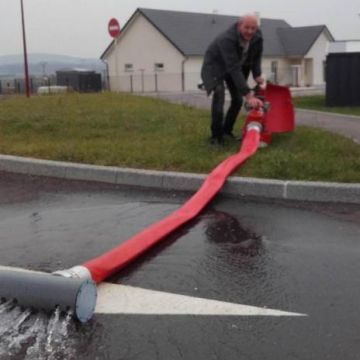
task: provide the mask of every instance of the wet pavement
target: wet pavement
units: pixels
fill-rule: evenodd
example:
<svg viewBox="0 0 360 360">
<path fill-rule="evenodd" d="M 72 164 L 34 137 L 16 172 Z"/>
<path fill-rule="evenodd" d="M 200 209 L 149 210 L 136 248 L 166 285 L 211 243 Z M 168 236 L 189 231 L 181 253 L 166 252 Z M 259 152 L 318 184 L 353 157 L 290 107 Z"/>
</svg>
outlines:
<svg viewBox="0 0 360 360">
<path fill-rule="evenodd" d="M 358 300 L 360 296 L 360 205 L 288 203 L 218 197 L 199 217 L 179 230 L 110 280 L 113 284 L 122 284 L 169 293 L 306 314 L 302 317 L 194 315 L 189 308 L 189 315 L 96 314 L 88 324 L 82 326 L 70 320 L 68 314 L 36 315 L 28 314 L 9 304 L 0 304 L 0 359 L 209 359 L 302 359 L 359 359 L 360 345 Z M 115 246 L 153 222 L 167 215 L 188 198 L 189 194 L 170 192 L 162 193 L 128 187 L 6 174 L 0 172 L 0 265 L 23 267 L 34 270 L 52 271 L 77 265 Z"/>
</svg>

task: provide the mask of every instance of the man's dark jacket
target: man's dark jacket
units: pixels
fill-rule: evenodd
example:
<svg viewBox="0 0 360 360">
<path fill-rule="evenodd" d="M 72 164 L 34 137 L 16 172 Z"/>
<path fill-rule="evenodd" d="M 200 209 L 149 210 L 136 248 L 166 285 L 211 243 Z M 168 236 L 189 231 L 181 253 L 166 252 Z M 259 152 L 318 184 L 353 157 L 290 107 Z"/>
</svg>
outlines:
<svg viewBox="0 0 360 360">
<path fill-rule="evenodd" d="M 252 72 L 254 78 L 261 75 L 261 59 L 263 47 L 263 40 L 261 31 L 258 29 L 250 42 L 247 57 L 243 65 L 242 60 L 243 47 L 240 41 L 240 34 L 238 30 L 238 23 L 235 23 L 227 30 L 219 35 L 209 46 L 205 54 L 204 61 L 201 72 L 201 76 L 206 90 L 209 94 L 219 82 L 223 81 L 226 75 L 230 75 L 233 82 L 240 94 L 245 95 L 250 91 L 245 74 Z"/>
</svg>

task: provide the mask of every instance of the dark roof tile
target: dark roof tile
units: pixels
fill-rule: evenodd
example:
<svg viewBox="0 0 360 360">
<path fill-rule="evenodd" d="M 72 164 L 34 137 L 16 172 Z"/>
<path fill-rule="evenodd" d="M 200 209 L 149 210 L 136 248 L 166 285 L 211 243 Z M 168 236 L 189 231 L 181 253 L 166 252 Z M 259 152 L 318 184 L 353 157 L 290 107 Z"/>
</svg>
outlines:
<svg viewBox="0 0 360 360">
<path fill-rule="evenodd" d="M 204 55 L 207 47 L 214 38 L 229 27 L 238 20 L 239 16 L 229 16 L 225 15 L 196 13 L 172 11 L 148 9 L 139 8 L 139 11 L 172 43 L 185 55 Z M 277 28 L 291 28 L 284 20 L 270 19 L 261 19 L 261 27 L 264 38 L 264 55 L 284 55 L 284 50 L 276 32 Z"/>
</svg>

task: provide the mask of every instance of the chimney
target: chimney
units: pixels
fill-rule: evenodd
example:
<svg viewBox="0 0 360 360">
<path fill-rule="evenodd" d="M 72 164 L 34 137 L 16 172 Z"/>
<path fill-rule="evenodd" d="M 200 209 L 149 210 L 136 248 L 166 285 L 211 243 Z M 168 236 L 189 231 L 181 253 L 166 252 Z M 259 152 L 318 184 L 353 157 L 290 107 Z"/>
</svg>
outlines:
<svg viewBox="0 0 360 360">
<path fill-rule="evenodd" d="M 215 17 L 216 15 L 217 15 L 219 11 L 217 9 L 213 9 L 213 10 L 212 14 L 214 15 L 211 22 L 213 24 L 217 23 L 216 22 L 216 21 Z"/>
<path fill-rule="evenodd" d="M 255 13 L 256 19 L 257 17 L 257 21 L 259 28 L 261 25 L 261 21 L 260 12 L 256 11 Z"/>
</svg>

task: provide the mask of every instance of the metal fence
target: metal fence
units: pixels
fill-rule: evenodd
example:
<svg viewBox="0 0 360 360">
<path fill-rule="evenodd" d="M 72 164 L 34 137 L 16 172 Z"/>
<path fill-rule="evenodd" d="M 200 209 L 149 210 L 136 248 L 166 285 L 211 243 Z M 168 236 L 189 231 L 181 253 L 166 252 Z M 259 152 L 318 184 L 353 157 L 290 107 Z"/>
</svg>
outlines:
<svg viewBox="0 0 360 360">
<path fill-rule="evenodd" d="M 136 92 L 153 92 L 176 91 L 180 91 L 184 90 L 184 75 L 177 73 L 154 73 L 148 74 L 143 72 L 141 73 L 134 72 L 132 73 L 123 73 L 117 76 L 110 76 L 108 80 L 109 86 L 109 90 L 113 91 Z"/>
<path fill-rule="evenodd" d="M 11 76 L 0 76 L 0 95 L 6 95 L 25 94 L 25 82 L 24 78 Z M 44 77 L 30 76 L 30 89 L 32 94 L 37 94 L 39 87 L 49 87 L 49 93 L 51 92 L 50 89 L 51 86 L 60 85 L 56 75 L 52 75 L 50 76 Z M 108 88 L 106 82 L 102 81 L 100 90 Z M 71 89 L 71 87 L 68 88 Z"/>
<path fill-rule="evenodd" d="M 0 94 L 4 95 L 21 94 L 25 94 L 25 82 L 23 78 L 17 77 L 0 77 Z M 56 85 L 56 75 L 45 77 L 30 77 L 30 85 L 31 93 L 36 93 L 38 88 L 41 86 L 51 86 Z"/>
<path fill-rule="evenodd" d="M 107 80 L 107 89 L 113 91 L 141 93 L 150 92 L 166 92 L 193 91 L 198 90 L 198 85 L 201 80 L 200 72 L 171 73 L 163 72 L 156 72 L 148 73 L 144 71 L 123 72 L 117 76 L 113 75 L 109 76 Z M 277 84 L 299 86 L 298 75 L 293 73 L 291 69 L 285 69 L 272 72 L 268 69 L 263 69 L 265 75 L 268 80 Z M 253 87 L 254 83 L 251 76 L 249 78 L 249 85 Z"/>
<path fill-rule="evenodd" d="M 198 90 L 198 85 L 201 80 L 200 72 L 169 73 L 164 71 L 152 72 L 141 71 L 123 72 L 117 76 L 113 75 L 107 76 L 102 80 L 102 89 L 105 90 L 136 93 L 165 92 L 186 92 Z M 267 68 L 263 68 L 263 72 L 268 80 L 276 84 L 287 85 L 296 87 L 301 85 L 301 74 L 290 68 L 273 69 Z M 0 77 L 0 94 L 18 94 L 25 93 L 25 83 L 23 78 L 19 77 Z M 31 76 L 30 80 L 31 92 L 35 94 L 40 86 L 49 86 L 58 85 L 56 75 L 44 77 L 39 77 Z M 254 83 L 251 75 L 248 82 L 251 87 Z"/>
</svg>

